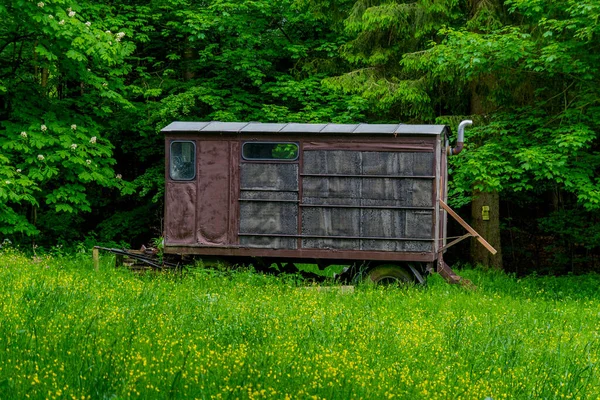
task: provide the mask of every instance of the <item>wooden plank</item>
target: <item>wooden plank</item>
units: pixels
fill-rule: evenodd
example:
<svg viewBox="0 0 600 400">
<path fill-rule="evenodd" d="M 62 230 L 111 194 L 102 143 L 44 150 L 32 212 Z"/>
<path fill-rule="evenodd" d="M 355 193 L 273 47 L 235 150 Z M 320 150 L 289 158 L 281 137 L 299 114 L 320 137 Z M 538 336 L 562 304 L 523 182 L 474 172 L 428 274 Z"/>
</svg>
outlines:
<svg viewBox="0 0 600 400">
<path fill-rule="evenodd" d="M 492 246 L 484 239 L 467 223 L 453 210 L 443 201 L 439 199 L 440 204 L 445 211 L 446 211 L 462 226 L 471 234 L 489 251 L 494 255 L 497 253 L 497 250 Z"/>
<path fill-rule="evenodd" d="M 470 238 L 468 237 L 473 237 L 473 234 L 469 233 L 466 234 L 458 238 L 440 249 L 439 250 L 439 251 L 443 251 L 447 250 L 450 247 L 460 242 L 465 239 Z"/>
<path fill-rule="evenodd" d="M 94 269 L 97 270 L 99 269 L 99 249 L 96 247 L 94 247 L 92 251 L 93 263 Z"/>
</svg>

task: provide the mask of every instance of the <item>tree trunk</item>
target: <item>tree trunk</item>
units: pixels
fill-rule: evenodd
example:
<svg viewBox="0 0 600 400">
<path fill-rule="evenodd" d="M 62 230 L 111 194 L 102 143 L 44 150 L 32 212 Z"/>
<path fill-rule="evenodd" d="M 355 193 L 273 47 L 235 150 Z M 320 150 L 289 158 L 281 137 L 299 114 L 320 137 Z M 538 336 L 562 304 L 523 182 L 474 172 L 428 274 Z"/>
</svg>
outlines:
<svg viewBox="0 0 600 400">
<path fill-rule="evenodd" d="M 471 239 L 471 259 L 474 264 L 480 264 L 488 268 L 499 269 L 503 269 L 500 234 L 499 195 L 498 191 L 490 192 L 484 192 L 474 191 L 474 197 L 471 204 L 472 227 L 498 251 L 497 255 L 493 255 L 476 240 Z M 484 219 L 483 207 L 489 207 L 489 220 Z"/>
<path fill-rule="evenodd" d="M 497 254 L 493 255 L 475 240 L 472 240 L 471 247 L 471 259 L 472 263 L 482 265 L 489 268 L 499 269 L 503 268 L 500 234 L 499 195 L 498 191 L 486 192 L 481 192 L 474 189 L 471 207 L 471 212 L 472 218 L 471 223 L 473 228 L 497 250 Z M 472 115 L 486 116 L 492 105 L 485 98 L 489 89 L 494 83 L 494 76 L 489 76 L 478 82 L 473 82 L 471 86 L 471 111 Z M 483 207 L 489 207 L 486 220 L 483 216 Z"/>
</svg>

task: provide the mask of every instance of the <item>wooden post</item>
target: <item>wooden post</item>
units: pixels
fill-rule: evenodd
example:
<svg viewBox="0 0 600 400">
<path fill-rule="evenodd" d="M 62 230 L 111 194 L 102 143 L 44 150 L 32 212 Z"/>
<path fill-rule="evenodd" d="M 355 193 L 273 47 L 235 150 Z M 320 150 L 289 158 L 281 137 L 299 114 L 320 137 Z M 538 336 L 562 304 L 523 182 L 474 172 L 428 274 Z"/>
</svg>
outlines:
<svg viewBox="0 0 600 400">
<path fill-rule="evenodd" d="M 93 261 L 94 269 L 97 270 L 99 269 L 99 249 L 96 247 L 94 247 L 92 251 Z"/>
</svg>

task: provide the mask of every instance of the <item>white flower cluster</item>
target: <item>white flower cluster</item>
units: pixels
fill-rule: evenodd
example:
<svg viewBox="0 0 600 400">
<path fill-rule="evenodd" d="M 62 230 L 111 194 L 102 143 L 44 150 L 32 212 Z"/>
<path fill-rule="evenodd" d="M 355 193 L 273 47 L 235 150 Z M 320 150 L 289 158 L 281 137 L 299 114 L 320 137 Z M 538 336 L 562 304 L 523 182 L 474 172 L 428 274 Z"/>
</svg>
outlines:
<svg viewBox="0 0 600 400">
<path fill-rule="evenodd" d="M 37 5 L 38 7 L 43 8 L 45 4 L 42 2 L 38 2 Z"/>
<path fill-rule="evenodd" d="M 91 144 L 95 144 L 97 140 L 97 138 L 98 137 L 95 136 L 91 137 L 90 142 Z"/>
<path fill-rule="evenodd" d="M 91 165 L 92 161 L 89 159 L 87 159 L 86 162 L 87 165 Z"/>
<path fill-rule="evenodd" d="M 40 155 L 37 156 L 38 160 L 43 161 L 44 160 L 44 156 L 40 154 Z"/>
<path fill-rule="evenodd" d="M 116 39 L 115 39 L 118 43 L 125 35 L 125 33 L 123 32 L 119 32 L 115 35 Z"/>
<path fill-rule="evenodd" d="M 92 26 L 91 25 L 91 22 L 89 21 L 88 21 L 84 24 L 88 27 Z"/>
<path fill-rule="evenodd" d="M 74 150 L 77 148 L 77 144 L 73 143 L 73 145 L 72 143 L 70 147 L 73 151 Z"/>
<path fill-rule="evenodd" d="M 76 124 L 72 124 L 71 127 L 72 130 L 76 130 L 77 128 Z"/>
<path fill-rule="evenodd" d="M 42 132 L 45 132 L 47 130 L 47 126 L 44 124 L 42 124 L 40 128 Z"/>
<path fill-rule="evenodd" d="M 26 138 L 27 138 L 27 132 L 23 131 L 20 133 L 20 135 L 21 137 Z"/>
<path fill-rule="evenodd" d="M 120 180 L 121 178 L 122 180 L 122 175 L 121 174 L 117 174 L 116 177 L 116 179 Z"/>
<path fill-rule="evenodd" d="M 71 10 L 68 14 L 69 17 L 72 17 L 76 15 L 76 12 L 72 11 Z"/>
<path fill-rule="evenodd" d="M 18 173 L 21 173 L 23 171 L 20 169 L 16 169 L 17 174 Z"/>
<path fill-rule="evenodd" d="M 59 24 L 60 25 L 64 25 L 65 24 L 65 20 L 64 19 L 60 21 Z"/>
<path fill-rule="evenodd" d="M 48 16 L 49 19 L 53 19 L 54 18 L 53 15 L 48 15 Z"/>
</svg>

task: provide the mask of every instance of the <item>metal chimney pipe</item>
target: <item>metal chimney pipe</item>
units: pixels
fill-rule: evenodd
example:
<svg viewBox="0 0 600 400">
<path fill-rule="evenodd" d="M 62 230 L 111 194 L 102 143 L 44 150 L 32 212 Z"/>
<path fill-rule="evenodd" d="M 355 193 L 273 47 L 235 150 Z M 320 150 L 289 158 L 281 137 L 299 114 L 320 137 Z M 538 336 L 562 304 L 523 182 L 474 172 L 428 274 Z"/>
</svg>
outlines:
<svg viewBox="0 0 600 400">
<path fill-rule="evenodd" d="M 458 127 L 457 142 L 455 147 L 449 149 L 449 155 L 456 155 L 460 153 L 462 151 L 464 143 L 464 133 L 465 127 L 473 124 L 473 120 L 463 120 L 459 125 Z"/>
</svg>

